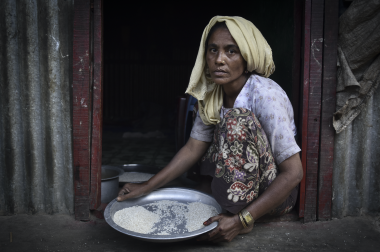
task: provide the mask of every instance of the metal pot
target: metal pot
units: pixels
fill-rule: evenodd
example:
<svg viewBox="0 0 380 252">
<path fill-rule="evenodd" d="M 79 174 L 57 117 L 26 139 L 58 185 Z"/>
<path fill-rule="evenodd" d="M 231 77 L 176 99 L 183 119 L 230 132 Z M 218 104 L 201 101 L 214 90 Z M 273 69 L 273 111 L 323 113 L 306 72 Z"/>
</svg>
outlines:
<svg viewBox="0 0 380 252">
<path fill-rule="evenodd" d="M 115 166 L 103 165 L 101 169 L 101 203 L 108 203 L 112 201 L 113 199 L 117 197 L 119 190 L 119 176 L 123 174 L 124 170 L 120 167 L 119 166 Z"/>
</svg>

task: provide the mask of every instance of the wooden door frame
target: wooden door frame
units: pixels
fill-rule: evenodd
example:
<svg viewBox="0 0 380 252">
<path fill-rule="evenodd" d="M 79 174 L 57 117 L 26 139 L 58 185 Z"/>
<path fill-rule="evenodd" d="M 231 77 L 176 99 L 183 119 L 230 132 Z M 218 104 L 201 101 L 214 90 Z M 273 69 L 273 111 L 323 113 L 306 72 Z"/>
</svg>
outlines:
<svg viewBox="0 0 380 252">
<path fill-rule="evenodd" d="M 301 115 L 302 117 L 302 153 L 301 158 L 304 171 L 304 177 L 300 185 L 300 197 L 299 216 L 304 218 L 304 222 L 309 222 L 319 220 L 326 220 L 331 219 L 332 185 L 334 145 L 334 138 L 335 132 L 332 126 L 332 118 L 335 111 L 336 95 L 336 90 L 338 25 L 339 0 L 304 0 L 304 7 L 303 30 L 303 67 L 302 80 L 303 84 L 302 111 Z"/>
<path fill-rule="evenodd" d="M 89 220 L 89 209 L 95 209 L 100 205 L 101 171 L 102 139 L 102 120 L 103 66 L 103 33 L 102 0 L 75 0 L 74 5 L 73 58 L 73 152 L 74 186 L 74 212 L 76 220 Z"/>
<path fill-rule="evenodd" d="M 335 110 L 336 68 L 336 56 L 338 29 L 338 0 L 294 0 L 295 6 L 294 12 L 295 18 L 295 35 L 293 65 L 293 97 L 292 102 L 295 109 L 295 119 L 300 122 L 302 151 L 301 156 L 304 173 L 304 177 L 300 185 L 299 216 L 304 218 L 305 222 L 331 219 L 332 176 L 333 166 L 334 131 L 332 125 L 332 115 Z M 103 7 L 102 0 L 75 0 L 74 5 L 73 72 L 73 158 L 75 195 L 74 199 L 75 219 L 80 220 L 89 220 L 89 209 L 96 209 L 100 204 L 102 133 L 103 55 Z"/>
</svg>

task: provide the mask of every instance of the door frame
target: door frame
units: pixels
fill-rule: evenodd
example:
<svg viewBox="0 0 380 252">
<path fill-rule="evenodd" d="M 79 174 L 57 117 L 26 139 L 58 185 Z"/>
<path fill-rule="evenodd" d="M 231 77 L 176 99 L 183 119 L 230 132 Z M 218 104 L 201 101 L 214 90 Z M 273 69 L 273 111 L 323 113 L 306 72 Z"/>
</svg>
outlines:
<svg viewBox="0 0 380 252">
<path fill-rule="evenodd" d="M 102 0 L 75 0 L 74 5 L 73 58 L 73 158 L 74 180 L 74 212 L 76 220 L 89 220 L 89 213 L 90 209 L 95 209 L 100 205 L 101 193 L 101 167 L 102 145 L 102 117 L 103 75 L 103 4 Z"/>
<path fill-rule="evenodd" d="M 338 24 L 339 0 L 304 0 L 304 7 L 302 45 L 303 43 L 302 62 L 302 92 L 301 125 L 302 130 L 301 141 L 301 158 L 304 171 L 304 177 L 300 184 L 299 217 L 303 217 L 305 222 L 309 222 L 319 220 L 329 220 L 332 216 L 332 187 L 334 144 L 334 140 L 335 132 L 332 126 L 332 119 L 336 104 L 337 63 Z"/>
<path fill-rule="evenodd" d="M 336 59 L 338 28 L 338 12 L 339 0 L 294 0 L 294 16 L 295 24 L 294 33 L 293 80 L 292 101 L 298 126 L 302 151 L 301 158 L 304 171 L 304 177 L 300 184 L 299 215 L 305 222 L 331 219 L 332 184 L 334 138 L 335 133 L 332 126 L 332 116 L 335 111 L 336 91 Z M 103 0 L 75 0 L 74 6 L 73 69 L 73 141 L 74 199 L 75 219 L 80 220 L 89 220 L 89 209 L 96 209 L 100 204 L 102 139 L 103 73 Z"/>
</svg>

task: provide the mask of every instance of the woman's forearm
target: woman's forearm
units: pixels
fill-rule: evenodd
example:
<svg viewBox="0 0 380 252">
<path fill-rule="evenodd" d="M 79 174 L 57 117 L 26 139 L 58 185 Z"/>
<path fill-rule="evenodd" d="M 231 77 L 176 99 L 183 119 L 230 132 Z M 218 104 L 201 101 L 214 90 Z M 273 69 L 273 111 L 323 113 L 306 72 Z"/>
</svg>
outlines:
<svg viewBox="0 0 380 252">
<path fill-rule="evenodd" d="M 246 208 L 250 213 L 255 221 L 256 220 L 284 202 L 290 194 L 294 187 L 298 185 L 302 179 L 303 174 L 302 165 L 298 153 L 284 161 L 279 165 L 279 174 L 265 191 L 262 195 L 261 195 Z"/>
<path fill-rule="evenodd" d="M 197 162 L 207 150 L 209 143 L 204 142 L 190 138 L 184 147 L 179 151 L 168 165 L 162 170 L 146 182 L 140 184 L 126 183 L 123 187 L 119 192 L 117 199 L 119 201 L 123 201 L 132 198 L 143 196 L 173 180 L 185 172 Z"/>
<path fill-rule="evenodd" d="M 166 167 L 148 181 L 146 182 L 148 191 L 147 193 L 166 184 L 171 181 L 178 177 L 189 169 L 203 156 L 210 144 L 211 143 L 204 142 L 190 138 L 184 147 L 180 149 L 180 150 L 174 157 Z"/>
</svg>

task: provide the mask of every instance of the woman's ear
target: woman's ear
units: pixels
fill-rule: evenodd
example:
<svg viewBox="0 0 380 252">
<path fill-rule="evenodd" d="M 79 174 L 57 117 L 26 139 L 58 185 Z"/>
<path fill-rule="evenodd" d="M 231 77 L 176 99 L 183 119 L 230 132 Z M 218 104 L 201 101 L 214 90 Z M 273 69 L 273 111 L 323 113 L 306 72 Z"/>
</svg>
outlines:
<svg viewBox="0 0 380 252">
<path fill-rule="evenodd" d="M 244 60 L 244 70 L 245 68 L 244 73 L 246 74 L 250 74 L 247 68 L 247 61 Z"/>
</svg>

